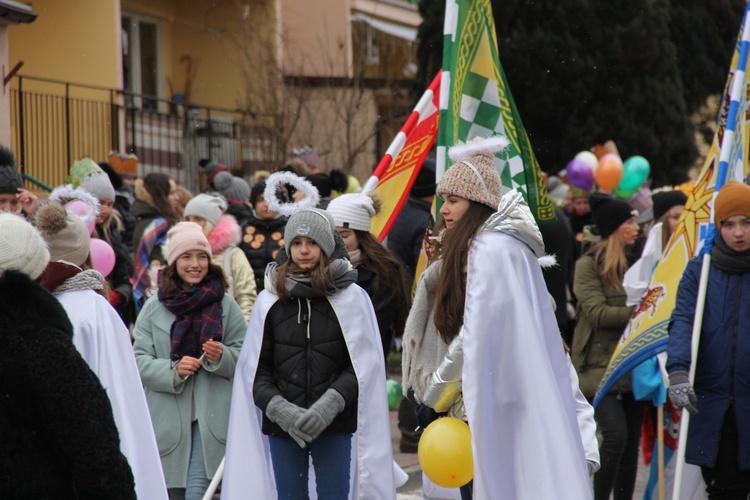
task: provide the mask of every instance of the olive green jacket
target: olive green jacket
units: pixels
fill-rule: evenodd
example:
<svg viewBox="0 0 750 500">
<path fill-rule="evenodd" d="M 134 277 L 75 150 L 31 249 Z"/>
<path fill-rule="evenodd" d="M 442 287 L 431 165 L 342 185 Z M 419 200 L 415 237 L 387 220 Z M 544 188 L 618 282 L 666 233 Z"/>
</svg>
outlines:
<svg viewBox="0 0 750 500">
<path fill-rule="evenodd" d="M 576 309 L 577 317 L 577 324 L 574 335 L 572 350 L 572 360 L 579 377 L 581 391 L 588 398 L 593 398 L 600 381 L 633 311 L 634 306 L 626 306 L 626 293 L 621 285 L 614 289 L 604 286 L 596 269 L 594 258 L 590 255 L 585 255 L 576 262 L 574 281 L 574 292 L 578 301 Z M 611 388 L 610 393 L 631 392 L 631 380 L 629 374 Z"/>
</svg>

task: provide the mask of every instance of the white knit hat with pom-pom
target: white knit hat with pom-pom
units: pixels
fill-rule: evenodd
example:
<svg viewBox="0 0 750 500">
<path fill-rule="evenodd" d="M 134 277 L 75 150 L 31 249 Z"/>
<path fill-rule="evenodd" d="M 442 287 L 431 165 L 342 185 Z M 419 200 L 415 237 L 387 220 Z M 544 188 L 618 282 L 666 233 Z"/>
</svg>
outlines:
<svg viewBox="0 0 750 500">
<path fill-rule="evenodd" d="M 371 218 L 376 215 L 378 211 L 372 197 L 364 194 L 357 193 L 355 194 L 345 194 L 333 199 L 329 204 L 326 210 L 331 214 L 337 227 L 369 232 L 371 228 Z"/>
</svg>

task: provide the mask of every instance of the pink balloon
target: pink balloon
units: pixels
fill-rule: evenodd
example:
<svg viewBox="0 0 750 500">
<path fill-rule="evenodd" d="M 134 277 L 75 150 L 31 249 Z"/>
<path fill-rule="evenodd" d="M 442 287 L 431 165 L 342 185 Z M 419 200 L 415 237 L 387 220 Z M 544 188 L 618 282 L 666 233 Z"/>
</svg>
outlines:
<svg viewBox="0 0 750 500">
<path fill-rule="evenodd" d="M 100 272 L 103 276 L 107 277 L 113 270 L 115 263 L 115 253 L 111 246 L 105 241 L 100 239 L 92 238 L 90 242 L 90 251 L 93 268 Z"/>
</svg>

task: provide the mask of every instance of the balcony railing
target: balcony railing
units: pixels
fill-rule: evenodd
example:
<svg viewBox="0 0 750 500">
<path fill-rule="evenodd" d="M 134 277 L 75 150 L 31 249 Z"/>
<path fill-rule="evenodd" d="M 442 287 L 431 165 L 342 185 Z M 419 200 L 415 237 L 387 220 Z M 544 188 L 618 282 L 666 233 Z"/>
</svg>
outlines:
<svg viewBox="0 0 750 500">
<path fill-rule="evenodd" d="M 106 160 L 111 150 L 134 154 L 139 158 L 138 175 L 143 176 L 152 172 L 165 172 L 195 193 L 203 188 L 198 161 L 205 158 L 226 164 L 241 175 L 247 175 L 259 168 L 273 168 L 283 161 L 284 155 L 280 148 L 278 135 L 274 129 L 256 125 L 248 114 L 235 110 L 193 105 L 184 105 L 156 97 L 127 93 L 120 90 L 31 77 L 16 76 L 11 84 L 12 146 L 18 157 L 18 163 L 22 173 L 52 186 L 63 184 L 74 161 L 86 155 L 99 162 Z M 132 103 L 149 103 L 141 108 Z"/>
</svg>

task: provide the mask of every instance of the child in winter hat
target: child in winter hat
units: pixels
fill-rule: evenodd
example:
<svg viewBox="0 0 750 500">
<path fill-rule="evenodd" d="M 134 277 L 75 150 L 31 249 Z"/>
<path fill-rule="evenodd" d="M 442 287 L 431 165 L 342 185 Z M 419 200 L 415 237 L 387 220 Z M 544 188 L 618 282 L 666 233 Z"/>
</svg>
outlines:
<svg viewBox="0 0 750 500">
<path fill-rule="evenodd" d="M 632 217 L 639 214 L 631 205 L 624 201 L 602 193 L 596 192 L 589 195 L 589 203 L 591 210 L 593 221 L 597 228 L 602 239 L 605 239 L 617 230 L 619 226 L 626 222 Z"/>
<path fill-rule="evenodd" d="M 169 265 L 175 262 L 179 256 L 192 250 L 198 250 L 207 254 L 209 261 L 212 257 L 212 253 L 210 245 L 200 226 L 193 222 L 180 222 L 170 229 L 168 233 L 167 245 L 167 261 Z"/>
<path fill-rule="evenodd" d="M 287 255 L 291 255 L 290 248 L 292 242 L 296 237 L 301 236 L 307 237 L 316 242 L 326 256 L 330 258 L 333 254 L 335 247 L 335 224 L 330 214 L 324 210 L 314 208 L 298 212 L 291 216 L 287 223 L 284 234 L 285 248 Z"/>
<path fill-rule="evenodd" d="M 0 145 L 0 194 L 7 194 L 18 195 L 18 189 L 24 187 L 23 179 L 16 169 L 15 160 L 14 156 L 11 150 Z"/>
<path fill-rule="evenodd" d="M 739 215 L 750 217 L 750 186 L 744 184 L 736 181 L 728 181 L 725 186 L 720 189 L 715 200 L 713 209 L 715 226 L 719 227 L 732 216 Z"/>
<path fill-rule="evenodd" d="M 679 190 L 671 190 L 669 191 L 661 191 L 652 194 L 653 210 L 653 219 L 657 221 L 672 208 L 676 206 L 685 205 L 687 202 L 687 195 L 683 192 Z"/>
<path fill-rule="evenodd" d="M 210 226 L 203 229 L 208 234 L 215 227 L 221 217 L 227 211 L 227 202 L 220 195 L 202 193 L 195 196 L 186 205 L 183 216 L 186 220 L 190 217 L 197 217 L 206 221 Z"/>
<path fill-rule="evenodd" d="M 9 270 L 16 270 L 34 279 L 38 278 L 43 272 L 49 261 L 50 256 L 43 239 L 34 227 L 22 217 L 9 213 L 0 213 L 0 273 Z"/>
<path fill-rule="evenodd" d="M 345 194 L 333 199 L 328 206 L 327 210 L 333 218 L 336 227 L 360 231 L 370 232 L 371 226 L 371 218 L 375 216 L 377 211 L 372 197 L 364 194 L 356 193 L 358 194 Z"/>
<path fill-rule="evenodd" d="M 503 136 L 495 136 L 487 139 L 478 138 L 465 144 L 452 147 L 449 151 L 449 157 L 456 163 L 444 174 L 437 187 L 437 193 L 442 199 L 452 195 L 485 205 L 497 211 L 502 193 L 502 186 L 499 175 L 494 164 L 495 153 L 504 150 L 509 144 L 508 139 Z"/>
<path fill-rule="evenodd" d="M 214 179 L 214 186 L 219 193 L 226 198 L 229 203 L 242 204 L 247 202 L 250 196 L 251 189 L 247 182 L 242 178 L 234 176 L 228 172 L 220 172 Z"/>
<path fill-rule="evenodd" d="M 89 158 L 83 158 L 75 163 L 69 172 L 68 182 L 75 187 L 82 187 L 94 196 L 99 200 L 105 200 L 114 201 L 115 197 L 115 191 L 110 180 L 108 175 L 103 171 L 99 165 Z"/>
<path fill-rule="evenodd" d="M 49 248 L 50 262 L 64 262 L 80 267 L 88 261 L 90 250 L 90 238 L 88 229 L 80 217 L 68 212 L 60 203 L 50 202 L 38 209 L 35 219 L 37 227 Z"/>
</svg>

